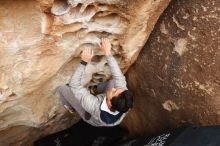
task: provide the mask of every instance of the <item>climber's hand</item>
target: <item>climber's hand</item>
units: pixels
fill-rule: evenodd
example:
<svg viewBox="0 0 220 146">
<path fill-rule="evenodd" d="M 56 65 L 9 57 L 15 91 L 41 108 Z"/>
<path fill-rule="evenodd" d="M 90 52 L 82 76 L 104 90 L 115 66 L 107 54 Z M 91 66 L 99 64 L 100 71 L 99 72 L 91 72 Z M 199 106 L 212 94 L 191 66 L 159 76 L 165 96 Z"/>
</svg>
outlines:
<svg viewBox="0 0 220 146">
<path fill-rule="evenodd" d="M 85 48 L 82 53 L 81 55 L 81 59 L 86 62 L 90 62 L 93 56 L 93 54 L 94 54 L 92 49 L 90 48 Z"/>
<path fill-rule="evenodd" d="M 111 44 L 108 38 L 102 38 L 101 41 L 101 48 L 106 56 L 112 55 L 111 54 Z"/>
</svg>

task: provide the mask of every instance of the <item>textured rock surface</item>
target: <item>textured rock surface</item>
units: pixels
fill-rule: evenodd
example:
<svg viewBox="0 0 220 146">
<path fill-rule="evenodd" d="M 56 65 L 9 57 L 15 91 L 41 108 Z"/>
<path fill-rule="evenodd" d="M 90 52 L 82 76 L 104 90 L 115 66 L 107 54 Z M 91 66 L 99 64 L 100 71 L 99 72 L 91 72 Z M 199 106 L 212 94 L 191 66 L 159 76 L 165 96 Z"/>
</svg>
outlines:
<svg viewBox="0 0 220 146">
<path fill-rule="evenodd" d="M 91 81 L 98 81 L 103 80 L 109 76 L 109 71 L 102 53 L 97 48 L 100 41 L 100 37 L 108 37 L 112 42 L 113 52 L 124 72 L 136 59 L 140 51 L 158 18 L 164 9 L 168 4 L 170 0 L 139 0 L 135 1 L 131 0 L 67 0 L 36 0 L 38 1 L 31 0 L 27 1 L 21 0 L 1 0 L 0 3 L 0 136 L 0 142 L 1 146 L 12 145 L 26 145 L 31 141 L 43 134 L 47 134 L 64 128 L 75 121 L 77 116 L 66 116 L 65 111 L 58 100 L 58 96 L 54 92 L 57 85 L 64 84 L 68 81 L 71 74 L 79 61 L 79 55 L 82 49 L 86 46 L 94 48 L 96 55 L 92 63 L 87 67 L 87 73 L 94 73 L 93 76 L 85 76 L 84 83 Z M 68 118 L 73 117 L 73 122 Z"/>
<path fill-rule="evenodd" d="M 146 131 L 150 133 L 166 128 L 175 127 L 185 124 L 190 123 L 202 125 L 220 124 L 220 27 L 220 0 L 195 0 L 189 1 L 181 0 L 177 0 L 171 2 L 158 21 L 145 46 L 134 65 L 129 70 L 127 75 L 130 88 L 134 90 L 136 95 L 135 102 L 135 109 L 127 118 L 126 124 L 132 132 L 141 132 Z"/>
</svg>

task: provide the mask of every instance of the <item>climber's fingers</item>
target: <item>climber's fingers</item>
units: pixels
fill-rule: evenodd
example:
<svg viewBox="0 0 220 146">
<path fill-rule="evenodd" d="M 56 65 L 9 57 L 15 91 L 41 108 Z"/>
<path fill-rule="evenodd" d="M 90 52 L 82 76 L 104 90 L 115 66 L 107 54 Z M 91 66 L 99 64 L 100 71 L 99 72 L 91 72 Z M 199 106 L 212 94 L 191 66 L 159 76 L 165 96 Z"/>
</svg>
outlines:
<svg viewBox="0 0 220 146">
<path fill-rule="evenodd" d="M 98 44 L 99 48 L 101 48 L 102 47 L 101 42 L 96 43 Z"/>
<path fill-rule="evenodd" d="M 91 51 L 91 55 L 94 56 L 94 52 L 92 48 Z"/>
<path fill-rule="evenodd" d="M 86 62 L 90 62 L 94 54 L 93 50 L 91 49 L 93 48 L 84 48 L 84 49 L 81 54 L 81 59 Z"/>
</svg>

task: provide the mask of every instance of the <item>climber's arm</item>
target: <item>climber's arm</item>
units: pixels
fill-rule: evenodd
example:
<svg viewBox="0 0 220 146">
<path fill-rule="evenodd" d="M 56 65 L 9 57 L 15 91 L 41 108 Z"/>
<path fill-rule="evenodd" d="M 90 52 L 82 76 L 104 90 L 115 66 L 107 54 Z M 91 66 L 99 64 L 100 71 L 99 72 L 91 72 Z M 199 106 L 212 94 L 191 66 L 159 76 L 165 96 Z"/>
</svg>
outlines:
<svg viewBox="0 0 220 146">
<path fill-rule="evenodd" d="M 110 56 L 107 56 L 108 65 L 109 65 L 111 73 L 112 73 L 113 79 L 115 83 L 114 82 L 116 89 L 117 87 L 120 88 L 127 89 L 126 83 L 127 85 L 125 77 L 121 71 L 117 62 L 113 56 L 112 55 L 108 55 Z"/>
<path fill-rule="evenodd" d="M 81 60 L 80 64 L 73 75 L 72 76 L 70 80 L 69 85 L 73 88 L 83 88 L 83 85 L 82 87 L 81 82 L 83 74 L 85 71 L 86 66 L 88 62 L 90 62 L 93 56 L 93 50 L 90 48 L 85 48 L 82 53 L 81 56 Z"/>
<path fill-rule="evenodd" d="M 112 57 L 111 50 L 111 45 L 108 39 L 104 38 L 103 40 L 102 38 L 102 42 L 101 47 L 104 52 L 106 57 L 107 57 L 108 64 L 113 77 L 114 85 L 116 88 L 120 88 L 127 89 L 126 85 L 126 81 L 125 77 L 121 71 L 121 70 L 117 62 L 113 56 Z"/>
<path fill-rule="evenodd" d="M 77 68 L 75 72 L 73 74 L 69 82 L 69 85 L 76 99 L 80 102 L 82 107 L 88 112 L 91 114 L 95 114 L 99 112 L 96 111 L 95 105 L 98 105 L 98 99 L 96 98 L 91 94 L 90 93 L 87 88 L 84 87 L 81 83 L 82 78 L 88 61 L 89 63 L 92 57 L 93 57 L 93 53 L 91 49 L 85 49 L 82 54 L 81 56 L 82 60 L 80 64 Z"/>
<path fill-rule="evenodd" d="M 76 70 L 73 74 L 69 82 L 70 87 L 75 88 L 82 88 L 83 87 L 81 83 L 82 78 L 83 74 L 85 71 L 86 65 L 87 63 L 83 61 L 82 60 L 79 66 L 78 66 Z"/>
</svg>

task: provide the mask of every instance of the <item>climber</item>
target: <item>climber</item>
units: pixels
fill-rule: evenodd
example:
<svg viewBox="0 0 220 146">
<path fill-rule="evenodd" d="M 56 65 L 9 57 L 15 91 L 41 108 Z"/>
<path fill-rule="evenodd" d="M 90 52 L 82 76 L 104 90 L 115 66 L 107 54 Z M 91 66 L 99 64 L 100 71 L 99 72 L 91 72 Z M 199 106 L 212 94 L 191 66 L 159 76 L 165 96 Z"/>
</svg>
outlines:
<svg viewBox="0 0 220 146">
<path fill-rule="evenodd" d="M 73 74 L 68 84 L 63 86 L 59 86 L 57 89 L 59 93 L 62 102 L 65 108 L 72 112 L 73 112 L 73 108 L 79 114 L 84 121 L 94 126 L 115 126 L 121 123 L 121 122 L 133 105 L 133 97 L 131 92 L 127 89 L 125 77 L 121 71 L 115 59 L 111 53 L 111 45 L 110 41 L 106 38 L 102 38 L 101 41 L 100 47 L 106 56 L 109 67 L 112 74 L 113 79 L 106 82 L 100 83 L 96 85 L 85 87 L 81 84 L 81 80 L 85 71 L 86 66 L 91 60 L 93 56 L 93 50 L 88 48 L 84 49 L 81 55 L 81 60 L 80 64 L 76 70 Z"/>
</svg>

